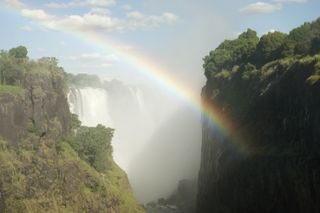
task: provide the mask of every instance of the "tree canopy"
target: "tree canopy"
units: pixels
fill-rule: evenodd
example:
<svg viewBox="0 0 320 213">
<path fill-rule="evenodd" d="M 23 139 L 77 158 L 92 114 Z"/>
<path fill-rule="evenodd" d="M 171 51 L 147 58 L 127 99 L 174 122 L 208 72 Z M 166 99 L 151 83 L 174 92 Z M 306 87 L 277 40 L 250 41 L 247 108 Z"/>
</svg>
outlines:
<svg viewBox="0 0 320 213">
<path fill-rule="evenodd" d="M 255 50 L 256 46 L 259 41 L 259 39 L 256 32 L 250 29 L 247 30 L 247 31 L 239 35 L 238 39 L 232 40 L 226 40 L 221 44 L 213 51 L 211 51 L 209 55 L 204 58 L 205 76 L 209 77 L 213 74 L 222 69 L 226 69 L 230 68 L 241 61 L 248 61 Z"/>
<path fill-rule="evenodd" d="M 229 76 L 230 72 L 237 66 L 243 66 L 249 63 L 258 68 L 267 63 L 284 57 L 290 57 L 297 56 L 312 55 L 320 53 L 320 18 L 315 21 L 310 23 L 306 23 L 292 30 L 288 35 L 280 32 L 270 32 L 264 35 L 259 39 L 256 32 L 250 29 L 243 33 L 233 40 L 226 40 L 220 44 L 217 48 L 204 57 L 204 62 L 203 66 L 207 79 L 224 76 Z"/>
<path fill-rule="evenodd" d="M 18 46 L 18 47 L 10 49 L 9 52 L 10 55 L 16 58 L 20 59 L 27 58 L 28 51 L 26 47 L 22 46 Z"/>
<path fill-rule="evenodd" d="M 113 136 L 114 130 L 110 128 L 107 128 L 100 124 L 95 127 L 90 127 L 82 126 L 76 129 L 75 135 L 70 141 L 71 147 L 77 152 L 80 157 L 94 167 L 97 171 L 102 172 L 106 171 L 111 165 L 112 155 L 112 150 L 111 141 Z M 80 124 L 75 124 L 78 125 Z"/>
<path fill-rule="evenodd" d="M 254 59 L 256 60 L 256 64 L 258 65 L 262 65 L 266 63 L 267 62 L 274 60 L 280 56 L 279 48 L 283 45 L 287 36 L 286 34 L 279 32 L 269 32 L 268 34 L 264 35 L 261 37 L 254 54 Z"/>
</svg>

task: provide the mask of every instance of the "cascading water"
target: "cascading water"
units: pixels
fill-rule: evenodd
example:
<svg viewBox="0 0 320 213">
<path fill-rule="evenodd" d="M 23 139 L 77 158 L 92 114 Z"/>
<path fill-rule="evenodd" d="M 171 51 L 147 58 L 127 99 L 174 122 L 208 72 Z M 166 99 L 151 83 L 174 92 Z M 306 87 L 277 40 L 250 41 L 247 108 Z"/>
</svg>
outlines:
<svg viewBox="0 0 320 213">
<path fill-rule="evenodd" d="M 108 94 L 106 90 L 97 88 L 92 88 L 86 87 L 88 88 L 80 88 L 82 89 L 75 88 L 71 89 L 68 96 L 70 107 L 71 112 L 77 114 L 79 118 L 83 125 L 88 126 L 96 126 L 97 124 L 101 124 L 108 127 L 114 127 L 113 121 L 111 117 L 107 106 L 109 101 L 108 98 Z"/>
<path fill-rule="evenodd" d="M 123 85 L 122 83 L 115 81 L 113 82 L 105 83 L 105 87 L 99 88 L 83 87 L 85 88 L 71 88 L 68 97 L 71 112 L 77 114 L 83 125 L 88 126 L 96 126 L 98 123 L 115 129 L 114 137 L 112 141 L 113 147 L 114 149 L 113 156 L 115 160 L 126 172 L 130 163 L 135 156 L 141 149 L 148 137 L 152 134 L 154 125 L 144 103 L 144 98 L 141 90 L 136 87 Z"/>
</svg>

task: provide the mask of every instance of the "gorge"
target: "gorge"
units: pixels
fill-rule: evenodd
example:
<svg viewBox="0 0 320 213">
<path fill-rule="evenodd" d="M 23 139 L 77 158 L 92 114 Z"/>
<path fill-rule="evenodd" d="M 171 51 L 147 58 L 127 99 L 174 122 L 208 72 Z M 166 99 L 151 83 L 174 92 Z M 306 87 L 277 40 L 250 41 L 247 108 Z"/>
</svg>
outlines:
<svg viewBox="0 0 320 213">
<path fill-rule="evenodd" d="M 9 213 L 57 212 L 164 213 L 285 213 L 318 213 L 320 209 L 320 95 L 320 18 L 292 30 L 287 34 L 276 31 L 260 36 L 253 30 L 249 29 L 232 40 L 226 40 L 204 57 L 203 69 L 207 81 L 201 92 L 202 105 L 185 95 L 186 102 L 175 101 L 176 96 L 168 97 L 165 92 L 157 90 L 155 84 L 134 84 L 114 79 L 105 80 L 102 76 L 86 74 L 69 74 L 60 67 L 56 58 L 44 57 L 36 60 L 28 58 L 28 51 L 23 45 L 0 53 L 0 212 Z"/>
</svg>

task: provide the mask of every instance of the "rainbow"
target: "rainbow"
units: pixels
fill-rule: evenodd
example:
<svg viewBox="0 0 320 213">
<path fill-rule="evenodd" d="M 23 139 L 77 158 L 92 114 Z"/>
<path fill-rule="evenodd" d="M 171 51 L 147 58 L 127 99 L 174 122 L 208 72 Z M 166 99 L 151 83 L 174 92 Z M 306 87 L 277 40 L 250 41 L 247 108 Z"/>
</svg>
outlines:
<svg viewBox="0 0 320 213">
<path fill-rule="evenodd" d="M 120 45 L 103 35 L 93 32 L 89 32 L 71 31 L 67 29 L 64 29 L 59 31 L 61 31 L 75 37 L 77 37 L 91 45 L 106 52 L 111 52 L 115 54 L 143 75 L 152 80 L 171 94 L 172 94 L 186 102 L 196 112 L 202 114 L 202 117 L 221 133 L 226 136 L 234 138 L 232 135 L 232 126 L 230 122 L 223 117 L 219 107 L 214 106 L 213 103 L 203 102 L 200 100 L 199 95 L 200 91 L 195 91 L 193 90 L 182 82 L 176 79 L 161 67 L 146 57 L 138 53 L 133 53 L 128 50 L 123 49 Z M 6 7 L 12 9 L 12 12 L 20 14 L 20 8 L 10 7 Z"/>
<path fill-rule="evenodd" d="M 203 117 L 211 123 L 211 125 L 218 129 L 218 131 L 227 136 L 231 136 L 231 124 L 223 118 L 222 114 L 218 107 L 212 105 L 212 103 L 202 102 L 199 96 L 200 91 L 195 91 L 193 90 L 181 81 L 177 80 L 174 76 L 169 74 L 166 70 L 150 60 L 146 57 L 138 53 L 133 53 L 128 50 L 124 50 L 120 45 L 104 36 L 100 34 L 93 32 L 77 32 L 73 31 L 69 33 L 80 38 L 84 40 L 88 43 L 97 47 L 105 51 L 114 53 L 127 63 L 131 65 L 136 70 L 156 83 L 162 88 L 163 88 L 168 92 L 174 95 L 188 104 L 196 113 L 201 113 Z"/>
</svg>

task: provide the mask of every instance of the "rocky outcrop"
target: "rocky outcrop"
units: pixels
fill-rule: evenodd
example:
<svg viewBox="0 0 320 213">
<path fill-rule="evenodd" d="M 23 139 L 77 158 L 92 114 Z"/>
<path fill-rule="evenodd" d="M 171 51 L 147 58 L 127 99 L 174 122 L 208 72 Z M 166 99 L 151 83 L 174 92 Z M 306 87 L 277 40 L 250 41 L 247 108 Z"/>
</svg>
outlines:
<svg viewBox="0 0 320 213">
<path fill-rule="evenodd" d="M 64 93 L 65 86 L 62 73 L 54 75 L 51 75 L 50 70 L 43 69 L 42 72 L 31 72 L 26 75 L 20 92 L 4 91 L 0 92 L 0 100 L 1 104 L 0 109 L 0 134 L 2 138 L 16 144 L 31 133 L 39 137 L 46 137 L 55 140 L 67 135 L 69 128 L 70 114 L 67 99 Z"/>
<path fill-rule="evenodd" d="M 26 127 L 27 122 L 25 108 L 24 106 L 25 104 L 24 94 L 12 94 L 8 92 L 2 93 L 4 92 L 0 93 L 0 103 L 1 101 L 0 110 L 0 133 L 1 137 L 11 141 L 18 141 L 19 138 L 26 134 Z"/>
<path fill-rule="evenodd" d="M 248 78 L 244 76 L 248 70 L 245 66 L 236 66 L 227 78 L 210 78 L 202 92 L 203 103 L 213 109 L 227 129 L 221 129 L 211 120 L 204 117 L 203 128 L 202 157 L 201 167 L 199 175 L 199 190 L 197 200 L 197 212 L 202 213 L 256 213 L 280 213 L 284 212 L 299 213 L 305 212 L 314 213 L 320 211 L 320 115 L 320 84 L 319 77 L 320 59 L 319 55 L 312 56 L 283 58 L 269 63 L 254 71 L 254 75 Z"/>
</svg>

